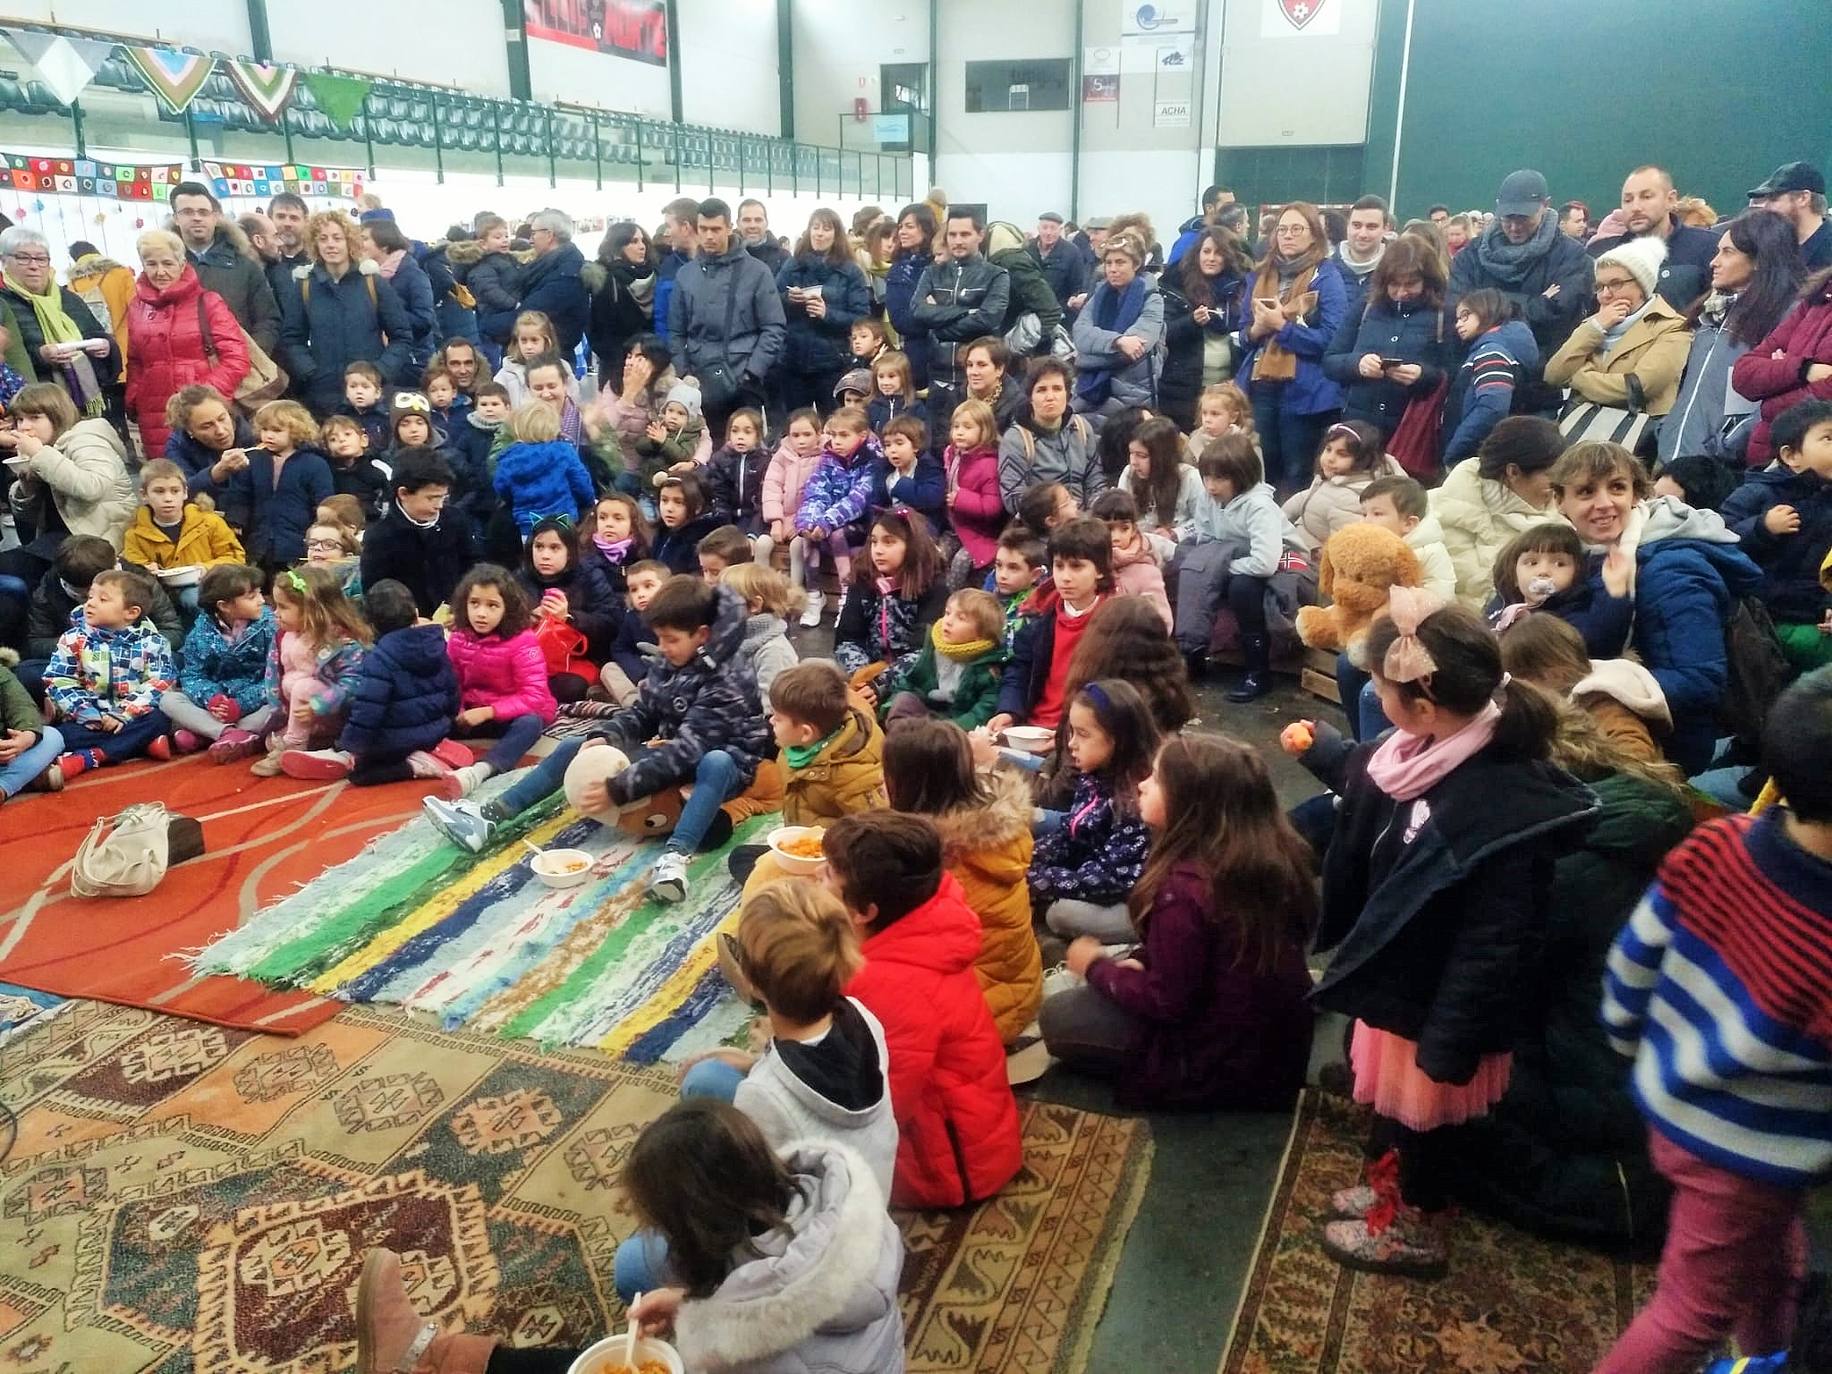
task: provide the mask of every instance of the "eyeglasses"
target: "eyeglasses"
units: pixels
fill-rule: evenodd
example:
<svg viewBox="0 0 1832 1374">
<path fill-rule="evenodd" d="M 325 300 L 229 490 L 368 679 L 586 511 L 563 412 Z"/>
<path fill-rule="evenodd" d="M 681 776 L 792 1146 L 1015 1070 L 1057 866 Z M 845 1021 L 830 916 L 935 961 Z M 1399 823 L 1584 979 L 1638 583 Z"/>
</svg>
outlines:
<svg viewBox="0 0 1832 1374">
<path fill-rule="evenodd" d="M 1599 294 L 1605 292 L 1619 292 L 1639 284 L 1630 279 L 1629 278 L 1607 280 L 1599 279 L 1594 282 L 1595 289 Z"/>
<path fill-rule="evenodd" d="M 1309 227 L 1305 225 L 1281 225 L 1276 228 L 1276 234 L 1280 236 L 1294 236 L 1310 233 Z"/>
<path fill-rule="evenodd" d="M 51 258 L 47 255 L 15 253 L 7 255 L 8 260 L 27 265 L 49 265 Z"/>
<path fill-rule="evenodd" d="M 343 547 L 341 540 L 308 540 L 305 546 L 308 551 L 341 551 Z"/>
</svg>

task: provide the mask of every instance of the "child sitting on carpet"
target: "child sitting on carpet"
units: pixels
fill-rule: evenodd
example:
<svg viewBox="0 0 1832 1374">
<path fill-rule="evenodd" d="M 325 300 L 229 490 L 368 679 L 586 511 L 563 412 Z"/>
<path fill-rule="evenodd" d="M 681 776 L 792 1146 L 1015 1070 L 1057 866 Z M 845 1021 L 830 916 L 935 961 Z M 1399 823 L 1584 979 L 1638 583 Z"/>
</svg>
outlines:
<svg viewBox="0 0 1832 1374">
<path fill-rule="evenodd" d="M 784 822 L 793 825 L 812 825 L 885 805 L 885 782 L 881 763 L 882 735 L 875 720 L 855 702 L 840 671 L 829 661 L 817 660 L 798 664 L 775 677 L 770 697 L 770 723 L 786 772 L 783 805 Z"/>
<path fill-rule="evenodd" d="M 772 1039 L 760 1055 L 728 1047 L 697 1055 L 683 1066 L 680 1096 L 730 1102 L 755 1122 L 767 1143 L 778 1151 L 804 1139 L 847 1145 L 864 1160 L 884 1197 L 890 1193 L 896 1156 L 897 1128 L 888 1092 L 889 1058 L 883 1029 L 868 1009 L 841 991 L 862 967 L 859 936 L 845 908 L 834 895 L 813 881 L 785 880 L 770 884 L 745 900 L 733 946 L 750 1001 L 761 1001 Z M 665 1281 L 668 1251 L 657 1232 L 643 1229 L 621 1244 L 616 1253 L 613 1282 L 625 1302 Z"/>
<path fill-rule="evenodd" d="M 154 625 L 144 619 L 153 595 L 152 578 L 138 571 L 107 570 L 96 575 L 71 628 L 61 636 L 44 672 L 45 697 L 66 749 L 57 762 L 66 781 L 90 769 L 144 755 L 169 759 L 168 720 L 158 708 L 161 696 L 173 686 L 176 672 L 169 644 Z"/>
<path fill-rule="evenodd" d="M 1003 609 L 994 595 L 977 589 L 962 589 L 949 596 L 942 617 L 935 622 L 915 658 L 887 672 L 879 682 L 880 716 L 886 722 L 907 717 L 944 716 L 968 731 L 985 724 L 996 708 L 1006 658 Z"/>
<path fill-rule="evenodd" d="M 284 725 L 268 737 L 267 752 L 250 769 L 257 776 L 280 776 L 282 751 L 309 748 L 315 739 L 321 742 L 334 738 L 360 676 L 363 653 L 373 639 L 372 630 L 343 592 L 337 575 L 325 568 L 306 566 L 282 572 L 273 581 L 273 603 L 277 632 L 266 667 L 265 702 L 283 715 Z"/>
<path fill-rule="evenodd" d="M 0 805 L 31 786 L 48 791 L 60 791 L 65 777 L 57 761 L 64 748 L 61 732 L 46 723 L 38 706 L 12 671 L 18 660 L 10 650 L 0 651 Z"/>
<path fill-rule="evenodd" d="M 179 671 L 179 687 L 162 697 L 161 709 L 175 727 L 172 741 L 178 753 L 193 753 L 207 744 L 211 761 L 223 765 L 253 753 L 275 717 L 265 693 L 266 667 L 278 628 L 263 595 L 260 569 L 232 562 L 209 568 L 198 586 L 200 612 L 185 641 Z"/>
<path fill-rule="evenodd" d="M 899 1131 L 892 1204 L 913 1207 L 957 1207 L 993 1196 L 1016 1174 L 1024 1158 L 1016 1105 L 1007 1079 L 1004 1048 L 973 969 L 982 938 L 979 919 L 966 903 L 959 882 L 943 868 L 940 834 L 927 818 L 878 810 L 843 817 L 823 833 L 826 880 L 861 929 L 865 964 L 845 989 L 878 1018 L 890 1046 L 891 1100 Z"/>
<path fill-rule="evenodd" d="M 748 614 L 744 636 L 738 652 L 738 665 L 755 681 L 760 700 L 769 700 L 771 686 L 778 675 L 798 663 L 798 654 L 786 635 L 786 616 L 799 608 L 802 594 L 781 573 L 761 562 L 742 562 L 726 569 L 721 579 L 744 599 Z"/>
<path fill-rule="evenodd" d="M 470 752 L 448 738 L 459 701 L 456 675 L 447 656 L 442 627 L 420 616 L 413 593 L 401 582 L 385 578 L 367 589 L 364 606 L 376 637 L 373 646 L 364 654 L 357 683 L 349 701 L 347 716 L 335 748 L 312 750 L 293 748 L 281 753 L 282 771 L 291 778 L 327 780 L 348 776 L 353 785 L 366 786 L 419 778 L 447 778 L 455 767 L 472 763 Z"/>
<path fill-rule="evenodd" d="M 877 1374 L 903 1368 L 904 1331 L 897 1288 L 905 1249 L 868 1164 L 848 1146 L 808 1140 L 781 1154 L 773 1152 L 754 1122 L 731 1104 L 702 1099 L 679 1103 L 641 1132 L 622 1171 L 623 1186 L 637 1225 L 659 1235 L 669 1254 L 663 1281 L 631 1308 L 631 1317 L 646 1334 L 668 1334 L 689 1370 L 819 1370 L 827 1374 Z M 363 1371 L 565 1374 L 581 1352 L 575 1349 L 498 1349 L 498 1337 L 471 1333 L 440 1334 L 439 1322 L 422 1320 L 407 1291 L 398 1254 L 379 1248 L 367 1253 L 357 1291 L 356 1367 Z"/>
<path fill-rule="evenodd" d="M 188 499 L 184 471 L 169 459 L 154 459 L 146 463 L 139 474 L 143 500 L 124 536 L 123 559 L 151 570 L 242 562 L 244 555 L 242 546 L 223 518 L 210 508 L 207 497 L 202 506 Z M 181 590 L 180 601 L 193 611 L 199 603 L 195 587 Z"/>
<path fill-rule="evenodd" d="M 633 705 L 639 694 L 639 685 L 647 676 L 651 660 L 645 655 L 645 645 L 653 652 L 653 636 L 642 614 L 661 587 L 671 575 L 666 565 L 652 559 L 643 559 L 630 565 L 625 573 L 627 607 L 609 651 L 609 660 L 600 671 L 600 683 L 617 708 Z M 596 707 L 598 703 L 581 703 L 566 714 L 602 713 L 581 708 Z"/>
<path fill-rule="evenodd" d="M 1034 616 L 1024 609 L 1042 583 L 1048 581 L 1046 541 L 1021 524 L 1013 524 L 1000 535 L 988 587 L 1002 602 L 1004 621 L 1004 645 L 1009 655 L 1018 633 Z"/>
<path fill-rule="evenodd" d="M 467 796 L 489 777 L 513 769 L 555 717 L 557 706 L 548 684 L 547 664 L 531 626 L 531 606 L 519 582 L 503 567 L 481 563 L 464 576 L 452 598 L 457 622 L 444 646 L 458 677 L 459 709 L 454 725 L 456 735 L 487 732 L 501 736 L 482 760 L 457 769 L 441 783 L 445 796 L 455 799 Z"/>
<path fill-rule="evenodd" d="M 560 789 L 570 763 L 583 746 L 608 742 L 622 749 L 630 764 L 606 783 L 608 810 L 691 781 L 693 789 L 650 874 L 649 891 L 663 901 L 678 902 L 686 896 L 688 857 L 709 839 L 716 845 L 729 836 L 730 821 L 720 808 L 751 784 L 768 743 L 768 730 L 752 684 L 736 670 L 734 659 L 747 614 L 743 602 L 730 588 L 709 586 L 695 577 L 679 576 L 662 585 L 643 615 L 656 637 L 661 657 L 644 679 L 638 702 L 610 717 L 591 741 L 566 740 L 504 793 L 481 806 L 429 797 L 423 805 L 434 825 L 453 842 L 480 853 L 498 825 Z"/>
<path fill-rule="evenodd" d="M 928 638 L 930 626 L 941 616 L 947 597 L 944 561 L 924 518 L 905 507 L 880 511 L 871 522 L 866 558 L 854 566 L 852 583 L 839 613 L 834 636 L 834 658 L 851 676 L 852 683 L 875 709 L 878 701 L 875 679 L 883 672 L 913 658 Z"/>
</svg>

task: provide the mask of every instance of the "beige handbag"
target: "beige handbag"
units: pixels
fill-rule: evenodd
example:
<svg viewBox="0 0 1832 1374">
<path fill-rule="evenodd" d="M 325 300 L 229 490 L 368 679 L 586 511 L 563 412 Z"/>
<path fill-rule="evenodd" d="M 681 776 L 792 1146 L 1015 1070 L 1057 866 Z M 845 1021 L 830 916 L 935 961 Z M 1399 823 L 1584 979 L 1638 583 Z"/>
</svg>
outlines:
<svg viewBox="0 0 1832 1374">
<path fill-rule="evenodd" d="M 237 387 L 233 400 L 251 413 L 264 403 L 281 398 L 286 393 L 289 377 L 245 330 L 241 332 L 249 359 L 249 370 Z M 203 348 L 208 358 L 214 363 L 219 356 L 201 292 L 198 298 L 198 315 Z"/>
<path fill-rule="evenodd" d="M 162 802 L 132 804 L 116 816 L 98 818 L 81 844 L 71 865 L 70 886 L 74 896 L 92 898 L 142 895 L 154 889 L 165 876 L 170 859 L 168 829 L 171 818 Z"/>
</svg>

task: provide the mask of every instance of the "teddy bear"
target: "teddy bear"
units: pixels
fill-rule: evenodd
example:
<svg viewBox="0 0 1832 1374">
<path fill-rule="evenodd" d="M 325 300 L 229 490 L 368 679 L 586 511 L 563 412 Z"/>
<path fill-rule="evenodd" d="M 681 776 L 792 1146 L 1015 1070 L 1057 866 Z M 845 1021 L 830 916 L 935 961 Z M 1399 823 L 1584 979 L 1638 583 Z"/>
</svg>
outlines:
<svg viewBox="0 0 1832 1374">
<path fill-rule="evenodd" d="M 682 811 L 683 796 L 679 787 L 664 788 L 650 796 L 636 799 L 611 812 L 605 785 L 631 765 L 623 751 L 611 745 L 598 745 L 581 749 L 566 769 L 563 788 L 568 804 L 582 815 L 613 826 L 637 839 L 657 838 L 671 833 Z"/>
<path fill-rule="evenodd" d="M 1421 586 L 1422 570 L 1416 555 L 1400 536 L 1381 526 L 1360 522 L 1347 525 L 1331 535 L 1323 547 L 1319 575 L 1319 592 L 1330 604 L 1300 608 L 1295 625 L 1301 641 L 1309 647 L 1335 651 L 1351 648 L 1387 604 L 1389 591 L 1394 586 Z"/>
</svg>

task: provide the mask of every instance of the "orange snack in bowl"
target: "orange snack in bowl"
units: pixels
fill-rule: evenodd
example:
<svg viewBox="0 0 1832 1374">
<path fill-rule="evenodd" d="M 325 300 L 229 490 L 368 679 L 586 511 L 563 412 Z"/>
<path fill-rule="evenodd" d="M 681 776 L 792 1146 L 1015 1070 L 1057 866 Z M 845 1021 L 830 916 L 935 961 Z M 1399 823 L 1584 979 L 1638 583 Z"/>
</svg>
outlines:
<svg viewBox="0 0 1832 1374">
<path fill-rule="evenodd" d="M 1281 745 L 1287 753 L 1294 755 L 1302 754 L 1311 748 L 1315 739 L 1314 732 L 1308 722 L 1296 721 L 1286 726 L 1280 736 Z"/>
<path fill-rule="evenodd" d="M 782 852 L 798 858 L 819 859 L 824 856 L 821 831 L 808 831 L 780 844 Z"/>
</svg>

